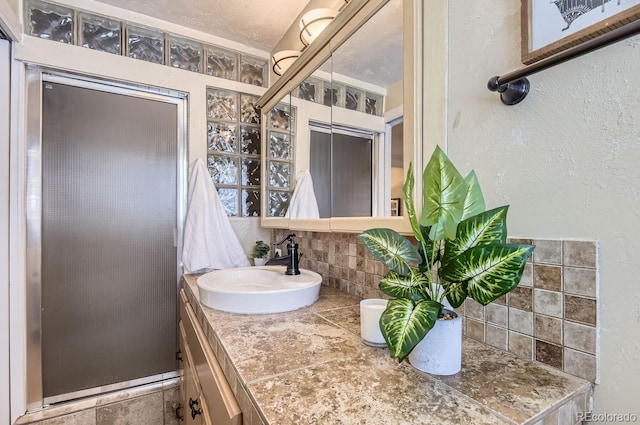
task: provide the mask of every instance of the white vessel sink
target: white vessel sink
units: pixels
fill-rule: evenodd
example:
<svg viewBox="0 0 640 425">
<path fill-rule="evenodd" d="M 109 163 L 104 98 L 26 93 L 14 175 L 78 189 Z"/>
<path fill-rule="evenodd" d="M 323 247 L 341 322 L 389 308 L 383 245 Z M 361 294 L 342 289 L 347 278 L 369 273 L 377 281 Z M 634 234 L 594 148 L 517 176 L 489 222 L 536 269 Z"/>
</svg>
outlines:
<svg viewBox="0 0 640 425">
<path fill-rule="evenodd" d="M 200 301 L 205 305 L 212 308 L 228 312 L 246 314 L 261 314 L 291 311 L 311 305 L 317 301 L 322 279 L 321 275 L 312 271 L 300 269 L 301 275 L 285 275 L 286 266 L 263 266 L 261 267 L 248 267 L 220 270 L 204 274 L 197 279 Z"/>
</svg>

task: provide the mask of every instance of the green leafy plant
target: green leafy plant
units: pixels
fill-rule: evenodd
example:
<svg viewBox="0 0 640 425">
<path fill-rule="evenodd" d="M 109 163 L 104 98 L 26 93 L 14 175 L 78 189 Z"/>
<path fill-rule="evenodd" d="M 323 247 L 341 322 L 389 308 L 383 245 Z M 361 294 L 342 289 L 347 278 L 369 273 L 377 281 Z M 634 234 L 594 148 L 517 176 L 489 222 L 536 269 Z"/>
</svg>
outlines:
<svg viewBox="0 0 640 425">
<path fill-rule="evenodd" d="M 263 241 L 261 240 L 257 240 L 253 248 L 252 257 L 253 258 L 267 258 L 268 254 L 270 250 L 270 246 Z"/>
<path fill-rule="evenodd" d="M 525 264 L 534 249 L 532 245 L 506 243 L 507 231 L 506 222 L 508 205 L 485 211 L 485 201 L 477 178 L 473 170 L 465 179 L 440 148 L 436 148 L 423 173 L 423 208 L 418 220 L 413 197 L 414 183 L 413 168 L 410 164 L 403 190 L 408 217 L 417 243 L 417 248 L 408 239 L 391 229 L 377 228 L 364 231 L 359 237 L 373 256 L 387 266 L 389 271 L 379 284 L 379 288 L 386 294 L 392 297 L 380 319 L 380 328 L 393 357 L 401 363 L 434 326 L 443 311 L 445 297 L 454 308 L 459 307 L 468 296 L 485 306 L 515 288 L 521 279 Z"/>
</svg>

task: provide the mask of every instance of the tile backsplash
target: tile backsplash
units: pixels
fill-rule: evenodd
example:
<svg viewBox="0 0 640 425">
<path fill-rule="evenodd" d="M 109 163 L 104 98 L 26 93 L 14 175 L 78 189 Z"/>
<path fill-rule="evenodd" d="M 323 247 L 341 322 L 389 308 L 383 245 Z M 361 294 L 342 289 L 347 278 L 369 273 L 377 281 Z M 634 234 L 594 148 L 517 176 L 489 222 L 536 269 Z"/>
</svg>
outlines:
<svg viewBox="0 0 640 425">
<path fill-rule="evenodd" d="M 519 287 L 485 307 L 469 298 L 458 310 L 465 318 L 464 334 L 468 337 L 528 359 L 542 363 L 592 382 L 597 382 L 598 278 L 597 241 L 547 240 L 512 238 L 510 242 L 536 245 L 534 253 L 527 263 Z M 384 265 L 373 258 L 355 234 L 296 231 L 300 252 L 304 254 L 301 260 L 301 267 L 315 271 L 323 276 L 323 284 L 339 289 L 362 298 L 389 298 L 378 289 L 378 283 L 388 271 Z M 290 231 L 274 229 L 271 236 L 273 241 L 280 241 Z"/>
</svg>

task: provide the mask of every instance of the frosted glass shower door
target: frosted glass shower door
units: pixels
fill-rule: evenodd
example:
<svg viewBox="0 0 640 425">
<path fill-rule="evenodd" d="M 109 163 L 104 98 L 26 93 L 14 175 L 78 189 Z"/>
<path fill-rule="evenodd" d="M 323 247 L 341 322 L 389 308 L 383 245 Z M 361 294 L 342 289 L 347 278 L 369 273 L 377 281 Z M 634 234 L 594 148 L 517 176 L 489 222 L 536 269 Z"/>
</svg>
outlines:
<svg viewBox="0 0 640 425">
<path fill-rule="evenodd" d="M 42 215 L 41 219 L 42 385 L 44 400 L 51 402 L 84 394 L 83 390 L 100 387 L 107 388 L 176 370 L 175 358 L 176 342 L 177 253 L 173 243 L 177 219 L 177 180 L 178 118 L 177 105 L 173 103 L 45 81 L 42 87 Z"/>
</svg>

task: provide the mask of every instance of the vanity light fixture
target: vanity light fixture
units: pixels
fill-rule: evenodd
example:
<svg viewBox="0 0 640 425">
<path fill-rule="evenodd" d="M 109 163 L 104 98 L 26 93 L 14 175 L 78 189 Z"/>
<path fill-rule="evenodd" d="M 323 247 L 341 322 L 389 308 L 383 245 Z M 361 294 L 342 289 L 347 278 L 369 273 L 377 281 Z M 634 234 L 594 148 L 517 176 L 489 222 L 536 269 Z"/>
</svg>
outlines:
<svg viewBox="0 0 640 425">
<path fill-rule="evenodd" d="M 308 11 L 303 15 L 299 22 L 300 34 L 300 39 L 305 46 L 308 46 L 329 24 L 337 15 L 338 11 L 328 8 L 316 8 Z"/>
<path fill-rule="evenodd" d="M 273 66 L 272 67 L 273 71 L 276 75 L 281 76 L 297 59 L 300 56 L 301 52 L 297 50 L 283 50 L 274 53 L 271 58 Z"/>
</svg>

